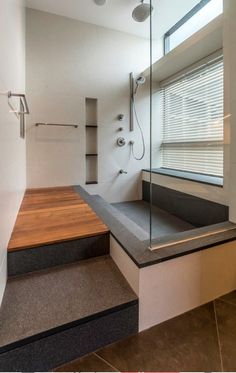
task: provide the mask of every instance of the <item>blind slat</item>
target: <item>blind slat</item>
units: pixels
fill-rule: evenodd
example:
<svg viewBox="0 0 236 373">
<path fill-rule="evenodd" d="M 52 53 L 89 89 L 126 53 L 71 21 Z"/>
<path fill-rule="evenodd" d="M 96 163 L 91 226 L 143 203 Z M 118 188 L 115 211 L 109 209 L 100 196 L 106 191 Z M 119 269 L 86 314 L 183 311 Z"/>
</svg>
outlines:
<svg viewBox="0 0 236 373">
<path fill-rule="evenodd" d="M 161 92 L 161 97 L 162 113 L 161 117 L 163 128 L 163 142 L 161 147 L 163 167 L 195 172 L 217 176 L 223 176 L 223 165 L 224 151 L 223 140 L 224 136 L 223 125 L 224 108 L 223 103 L 223 58 L 209 65 L 205 66 L 200 70 L 188 74 L 178 80 L 163 85 Z"/>
</svg>

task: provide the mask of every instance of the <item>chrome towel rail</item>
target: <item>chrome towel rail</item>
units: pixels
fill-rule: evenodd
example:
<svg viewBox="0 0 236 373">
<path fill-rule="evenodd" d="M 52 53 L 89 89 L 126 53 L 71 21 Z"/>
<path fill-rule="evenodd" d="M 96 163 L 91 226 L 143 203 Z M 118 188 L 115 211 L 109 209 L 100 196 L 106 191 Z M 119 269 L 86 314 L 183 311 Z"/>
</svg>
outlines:
<svg viewBox="0 0 236 373">
<path fill-rule="evenodd" d="M 19 97 L 23 102 L 24 107 L 23 111 L 17 111 L 17 114 L 30 114 L 28 105 L 27 101 L 26 96 L 25 94 L 16 93 L 12 93 L 10 90 L 8 93 L 8 99 L 10 99 L 12 97 Z"/>
<path fill-rule="evenodd" d="M 29 114 L 29 108 L 25 94 L 15 93 L 14 93 L 10 91 L 6 91 L 4 92 L 0 92 L 0 96 L 6 96 L 8 99 L 8 104 L 12 110 L 11 112 L 15 114 L 19 120 L 19 115 L 22 115 Z M 15 109 L 9 99 L 13 97 L 19 97 L 21 103 L 22 103 L 20 111 Z M 22 108 L 23 106 L 23 110 L 21 110 Z"/>
<path fill-rule="evenodd" d="M 51 123 L 35 123 L 35 126 L 54 126 L 67 127 L 71 127 L 78 128 L 78 125 L 76 124 L 67 124 Z"/>
<path fill-rule="evenodd" d="M 21 138 L 25 138 L 25 115 L 30 113 L 29 110 L 29 108 L 25 94 L 18 93 L 14 93 L 10 91 L 5 91 L 7 92 L 0 92 L 0 96 L 4 96 L 7 97 L 8 103 L 8 105 L 11 109 L 10 113 L 14 113 L 18 120 L 20 120 L 20 134 Z M 19 110 L 16 110 L 10 99 L 13 97 L 18 97 L 19 99 Z"/>
</svg>

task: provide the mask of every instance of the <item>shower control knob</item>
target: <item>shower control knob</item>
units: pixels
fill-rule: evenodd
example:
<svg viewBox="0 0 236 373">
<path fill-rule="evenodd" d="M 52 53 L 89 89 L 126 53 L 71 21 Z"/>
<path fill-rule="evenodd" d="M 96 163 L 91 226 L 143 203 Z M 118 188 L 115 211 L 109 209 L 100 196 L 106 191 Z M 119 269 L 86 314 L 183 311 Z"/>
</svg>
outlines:
<svg viewBox="0 0 236 373">
<path fill-rule="evenodd" d="M 122 147 L 126 145 L 126 141 L 123 137 L 119 137 L 117 140 L 117 145 L 120 147 Z"/>
<path fill-rule="evenodd" d="M 118 120 L 119 121 L 123 121 L 124 119 L 124 114 L 119 114 L 117 118 Z"/>
</svg>

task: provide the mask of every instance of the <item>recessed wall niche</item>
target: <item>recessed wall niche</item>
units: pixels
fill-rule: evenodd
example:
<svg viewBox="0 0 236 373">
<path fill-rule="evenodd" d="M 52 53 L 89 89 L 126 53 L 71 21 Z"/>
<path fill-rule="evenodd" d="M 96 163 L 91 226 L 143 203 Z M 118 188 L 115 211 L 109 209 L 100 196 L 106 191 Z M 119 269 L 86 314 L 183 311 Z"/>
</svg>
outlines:
<svg viewBox="0 0 236 373">
<path fill-rule="evenodd" d="M 86 98 L 85 102 L 86 108 L 86 184 L 98 184 L 98 132 L 97 109 L 97 98 Z"/>
</svg>

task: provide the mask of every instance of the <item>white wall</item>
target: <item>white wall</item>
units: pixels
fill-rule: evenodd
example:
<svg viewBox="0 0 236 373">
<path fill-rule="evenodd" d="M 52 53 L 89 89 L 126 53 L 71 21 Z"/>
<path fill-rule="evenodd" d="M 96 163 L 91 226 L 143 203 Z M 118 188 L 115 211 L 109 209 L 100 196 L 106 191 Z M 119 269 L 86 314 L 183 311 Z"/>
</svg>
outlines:
<svg viewBox="0 0 236 373">
<path fill-rule="evenodd" d="M 154 38 L 157 39 L 158 49 L 158 59 L 163 56 L 163 37 L 166 32 L 172 27 L 181 19 L 194 7 L 198 4 L 200 0 L 175 0 L 177 1 L 169 0 L 154 0 L 154 5 L 156 8 L 156 12 L 154 13 L 153 32 Z"/>
<path fill-rule="evenodd" d="M 26 168 L 25 161 L 25 140 L 20 139 L 20 129 L 19 122 L 15 115 L 9 112 L 10 109 L 8 105 L 6 96 L 0 95 L 0 169 L 1 173 L 0 188 L 0 303 L 2 297 L 6 281 L 6 259 L 7 247 L 17 214 L 23 195 L 25 188 L 26 177 L 25 172 Z M 24 92 L 25 88 L 25 28 L 23 3 L 19 0 L 1 0 L 0 5 L 0 53 L 1 57 L 0 72 L 0 92 L 5 92 L 9 90 L 17 92 Z"/>
<path fill-rule="evenodd" d="M 39 11 L 27 9 L 27 13 L 26 86 L 31 112 L 28 123 L 27 138 L 27 181 L 28 187 L 38 187 L 80 184 L 84 187 L 85 179 L 85 97 L 91 97 L 98 98 L 98 124 L 99 184 L 95 186 L 90 186 L 86 189 L 93 193 L 98 193 L 110 201 L 117 201 L 137 199 L 141 197 L 141 169 L 148 166 L 149 156 L 149 150 L 148 146 L 145 159 L 141 162 L 134 160 L 130 153 L 130 147 L 118 148 L 115 140 L 121 135 L 128 139 L 135 139 L 137 143 L 136 153 L 140 154 L 141 137 L 137 127 L 135 133 L 129 133 L 129 72 L 138 73 L 149 65 L 149 41 L 135 36 Z M 144 129 L 146 142 L 149 138 L 149 101 L 148 97 L 140 100 L 137 109 L 140 113 L 140 120 Z M 34 122 L 69 123 L 79 123 L 79 130 L 74 129 L 34 127 Z M 118 122 L 116 118 L 119 113 L 125 114 L 125 119 L 123 123 Z M 123 168 L 128 171 L 128 175 L 118 175 L 119 170 Z M 126 130 L 122 133 L 118 133 L 117 129 L 123 125 Z M 144 112 L 141 106 L 145 108 Z"/>
</svg>

